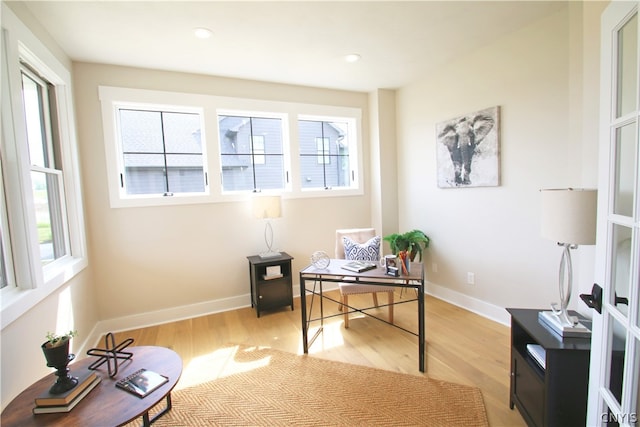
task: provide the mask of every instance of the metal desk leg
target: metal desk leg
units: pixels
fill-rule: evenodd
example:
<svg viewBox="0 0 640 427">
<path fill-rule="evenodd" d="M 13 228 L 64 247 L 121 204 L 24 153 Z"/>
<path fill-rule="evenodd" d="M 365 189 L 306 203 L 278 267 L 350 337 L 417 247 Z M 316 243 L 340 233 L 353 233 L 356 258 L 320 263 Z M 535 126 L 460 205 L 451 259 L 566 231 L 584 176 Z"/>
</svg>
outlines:
<svg viewBox="0 0 640 427">
<path fill-rule="evenodd" d="M 306 287 L 305 280 L 302 274 L 300 274 L 300 286 L 301 310 L 302 328 L 303 346 L 303 350 L 306 355 L 308 352 L 308 331 L 306 303 Z"/>
<path fill-rule="evenodd" d="M 418 318 L 419 338 L 419 369 L 421 372 L 425 372 L 425 318 L 424 303 L 425 305 L 424 296 L 424 279 L 418 289 L 418 312 L 419 320 Z"/>
</svg>

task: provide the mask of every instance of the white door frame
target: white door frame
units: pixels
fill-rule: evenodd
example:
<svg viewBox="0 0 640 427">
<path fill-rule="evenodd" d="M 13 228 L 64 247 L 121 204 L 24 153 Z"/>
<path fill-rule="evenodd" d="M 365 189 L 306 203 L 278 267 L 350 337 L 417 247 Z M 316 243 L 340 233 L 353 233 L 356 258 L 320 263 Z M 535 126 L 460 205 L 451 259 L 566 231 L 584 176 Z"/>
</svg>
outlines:
<svg viewBox="0 0 640 427">
<path fill-rule="evenodd" d="M 639 1 L 613 1 L 603 13 L 601 21 L 601 93 L 600 128 L 598 219 L 595 280 L 603 289 L 602 314 L 593 313 L 593 326 L 587 421 L 587 426 L 603 426 L 609 421 L 617 421 L 620 425 L 638 426 L 640 408 L 637 408 L 639 383 L 640 337 L 638 300 L 640 296 L 640 199 L 640 174 L 638 170 L 640 162 L 640 147 L 638 143 L 638 109 L 640 93 L 635 94 L 635 112 L 615 118 L 617 68 L 616 40 L 617 32 L 630 16 L 638 13 Z M 613 214 L 614 205 L 616 161 L 614 128 L 622 123 L 635 123 L 635 171 L 633 212 L 631 217 Z M 612 253 L 616 249 L 612 246 L 614 223 L 632 230 L 630 259 L 629 302 L 627 315 L 621 314 L 613 303 L 615 289 L 611 283 L 614 269 Z M 607 388 L 611 363 L 612 326 L 614 322 L 627 331 L 625 355 L 627 359 L 623 374 L 624 384 L 620 406 Z M 608 414 L 607 407 L 612 409 L 614 419 Z M 640 84 L 636 82 L 636 93 Z"/>
</svg>

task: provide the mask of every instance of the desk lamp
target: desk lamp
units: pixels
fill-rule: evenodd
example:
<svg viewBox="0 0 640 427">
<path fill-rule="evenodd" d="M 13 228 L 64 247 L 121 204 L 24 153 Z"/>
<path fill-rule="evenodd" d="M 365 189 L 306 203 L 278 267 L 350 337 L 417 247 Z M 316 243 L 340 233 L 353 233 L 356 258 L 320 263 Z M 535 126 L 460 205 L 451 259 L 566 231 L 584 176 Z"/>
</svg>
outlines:
<svg viewBox="0 0 640 427">
<path fill-rule="evenodd" d="M 269 219 L 281 217 L 281 197 L 277 195 L 275 196 L 254 196 L 252 205 L 253 211 L 253 216 L 258 219 L 266 219 L 264 238 L 267 247 L 266 251 L 260 254 L 260 258 L 273 258 L 281 255 L 280 252 L 274 251 L 272 250 L 273 240 L 273 230 Z"/>
<path fill-rule="evenodd" d="M 571 250 L 577 249 L 579 245 L 594 245 L 596 240 L 596 217 L 597 191 L 588 189 L 569 189 L 560 189 L 541 190 L 541 232 L 542 236 L 554 241 L 563 248 L 559 270 L 559 284 L 560 306 L 552 302 L 552 311 L 540 311 L 539 320 L 551 328 L 554 332 L 563 337 L 579 337 L 589 336 L 590 330 L 578 322 L 576 316 L 569 316 L 567 309 L 570 299 L 572 290 L 573 272 L 571 258 Z"/>
</svg>

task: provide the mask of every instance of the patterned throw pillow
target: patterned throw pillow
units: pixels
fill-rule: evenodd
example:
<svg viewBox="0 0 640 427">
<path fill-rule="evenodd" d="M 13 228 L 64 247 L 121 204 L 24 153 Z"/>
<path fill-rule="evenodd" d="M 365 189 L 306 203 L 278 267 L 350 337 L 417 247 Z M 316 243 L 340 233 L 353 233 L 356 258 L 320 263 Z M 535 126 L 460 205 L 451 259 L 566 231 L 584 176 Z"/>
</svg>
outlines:
<svg viewBox="0 0 640 427">
<path fill-rule="evenodd" d="M 366 242 L 361 244 L 354 241 L 348 237 L 343 237 L 343 241 L 345 254 L 345 259 L 349 260 L 378 261 L 380 257 L 380 250 L 381 236 L 375 236 Z"/>
</svg>

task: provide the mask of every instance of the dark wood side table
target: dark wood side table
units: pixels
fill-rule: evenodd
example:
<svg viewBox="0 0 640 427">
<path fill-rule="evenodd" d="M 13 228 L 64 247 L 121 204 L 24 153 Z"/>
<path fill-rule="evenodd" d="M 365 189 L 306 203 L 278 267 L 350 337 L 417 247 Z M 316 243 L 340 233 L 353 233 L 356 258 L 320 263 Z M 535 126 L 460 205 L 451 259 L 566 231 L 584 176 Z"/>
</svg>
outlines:
<svg viewBox="0 0 640 427">
<path fill-rule="evenodd" d="M 538 319 L 538 313 L 542 310 L 507 308 L 511 316 L 511 370 L 510 409 L 516 406 L 529 426 L 584 426 L 586 421 L 587 398 L 590 354 L 590 338 L 562 338 L 546 328 Z M 538 344 L 545 350 L 545 369 L 540 366 L 527 351 L 527 344 Z M 582 323 L 586 323 L 584 317 L 580 316 Z M 576 312 L 572 310 L 571 315 L 578 316 Z"/>
<path fill-rule="evenodd" d="M 258 255 L 248 256 L 251 291 L 251 305 L 256 308 L 257 317 L 260 317 L 261 311 L 287 306 L 291 306 L 291 310 L 294 310 L 293 299 L 291 262 L 293 258 L 285 252 L 281 252 L 280 256 L 267 258 L 262 258 Z M 268 267 L 279 267 L 283 277 L 269 279 L 265 279 Z"/>
<path fill-rule="evenodd" d="M 166 398 L 167 410 L 171 408 L 171 392 L 182 374 L 182 361 L 178 354 L 168 348 L 151 346 L 138 346 L 125 349 L 133 353 L 133 358 L 121 363 L 115 378 L 109 378 L 105 364 L 95 371 L 103 380 L 74 408 L 69 413 L 43 414 L 33 415 L 32 410 L 35 406 L 34 400 L 44 390 L 48 389 L 55 381 L 55 374 L 51 373 L 33 384 L 16 397 L 3 411 L 0 420 L 3 427 L 26 426 L 120 426 L 141 417 L 144 426 L 150 425 L 155 419 L 149 420 L 149 410 Z M 114 383 L 142 368 L 152 370 L 168 377 L 169 381 L 142 399 L 117 387 Z M 69 365 L 71 375 L 86 368 L 97 359 L 93 357 L 86 357 Z"/>
</svg>

